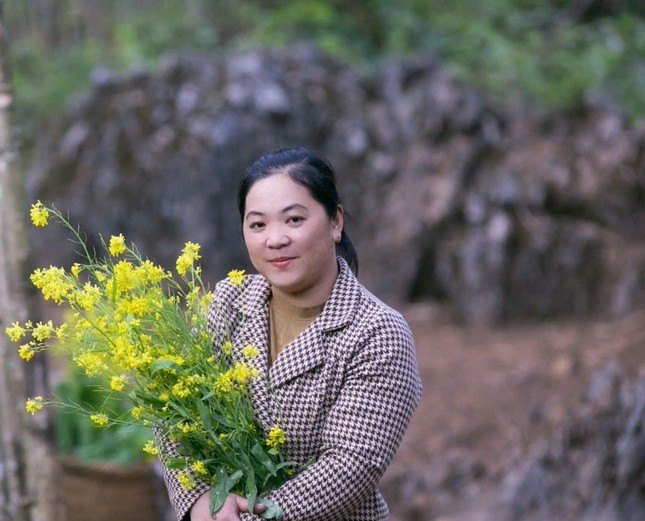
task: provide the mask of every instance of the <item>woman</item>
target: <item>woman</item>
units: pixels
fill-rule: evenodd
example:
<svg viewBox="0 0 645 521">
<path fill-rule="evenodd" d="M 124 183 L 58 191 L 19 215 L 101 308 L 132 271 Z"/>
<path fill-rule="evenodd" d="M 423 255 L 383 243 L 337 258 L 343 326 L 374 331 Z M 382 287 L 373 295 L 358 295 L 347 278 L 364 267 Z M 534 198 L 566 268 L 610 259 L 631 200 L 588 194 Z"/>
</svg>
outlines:
<svg viewBox="0 0 645 521">
<path fill-rule="evenodd" d="M 214 333 L 227 330 L 233 339 L 233 355 L 242 359 L 241 347 L 251 342 L 262 354 L 252 362 L 260 372 L 252 387 L 255 416 L 266 429 L 277 422 L 286 433 L 286 456 L 297 464 L 313 463 L 266 497 L 284 509 L 284 521 L 322 520 L 379 521 L 388 519 L 388 509 L 376 486 L 398 447 L 421 393 L 412 335 L 402 316 L 375 298 L 356 280 L 357 255 L 343 228 L 344 211 L 336 190 L 334 173 L 328 162 L 299 147 L 265 154 L 248 168 L 241 182 L 238 201 L 245 243 L 251 262 L 259 274 L 247 276 L 241 286 L 223 280 L 217 285 L 208 322 Z M 181 490 L 170 471 L 166 480 L 179 520 L 204 521 L 213 519 L 208 510 L 208 487 L 205 483 L 189 491 Z M 246 500 L 231 493 L 215 518 L 219 521 L 260 519 L 247 511 Z M 265 507 L 257 505 L 256 515 Z"/>
</svg>

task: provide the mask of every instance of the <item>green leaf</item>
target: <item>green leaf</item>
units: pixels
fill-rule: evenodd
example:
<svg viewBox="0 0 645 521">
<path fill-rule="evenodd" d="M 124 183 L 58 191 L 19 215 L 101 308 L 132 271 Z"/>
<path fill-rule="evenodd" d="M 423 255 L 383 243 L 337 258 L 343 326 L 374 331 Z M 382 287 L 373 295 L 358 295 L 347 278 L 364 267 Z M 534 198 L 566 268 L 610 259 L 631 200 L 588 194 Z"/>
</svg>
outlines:
<svg viewBox="0 0 645 521">
<path fill-rule="evenodd" d="M 159 359 L 152 363 L 150 370 L 150 374 L 153 375 L 160 371 L 160 370 L 169 369 L 182 370 L 181 366 L 175 362 L 171 360 L 163 359 Z"/>
<path fill-rule="evenodd" d="M 179 441 L 178 440 L 177 451 L 180 455 L 188 458 L 194 460 L 202 459 L 203 454 L 199 446 L 197 446 L 188 439 L 184 438 Z"/>
<path fill-rule="evenodd" d="M 212 417 L 208 408 L 202 401 L 198 401 L 197 406 L 200 416 L 200 418 L 204 426 L 205 430 L 209 431 L 209 432 L 213 430 Z"/>
<path fill-rule="evenodd" d="M 178 470 L 186 468 L 186 460 L 183 458 L 175 458 L 167 457 L 169 458 L 164 458 L 163 462 L 166 467 L 170 469 Z"/>
<path fill-rule="evenodd" d="M 258 498 L 257 503 L 265 505 L 266 508 L 262 514 L 260 514 L 262 518 L 267 519 L 273 519 L 278 520 L 282 519 L 283 513 L 282 508 L 272 501 L 265 498 Z"/>
<path fill-rule="evenodd" d="M 275 477 L 277 474 L 277 470 L 274 464 L 270 458 L 267 453 L 259 443 L 256 443 L 251 450 L 251 454 L 256 457 L 259 462 L 264 466 L 271 475 Z"/>
<path fill-rule="evenodd" d="M 229 421 L 223 416 L 222 415 L 211 412 L 211 417 L 214 419 L 223 426 L 226 427 L 231 427 L 233 426 L 230 421 Z"/>
<path fill-rule="evenodd" d="M 225 488 L 225 480 L 219 481 L 219 479 L 211 489 L 209 495 L 209 510 L 213 516 L 222 506 L 227 496 L 228 492 Z"/>
<path fill-rule="evenodd" d="M 248 508 L 250 512 L 253 512 L 253 509 L 256 503 L 258 490 L 255 480 L 255 474 L 252 467 L 248 466 L 248 472 L 246 478 L 246 497 L 248 504 Z"/>
<path fill-rule="evenodd" d="M 217 472 L 217 474 L 209 495 L 209 507 L 211 514 L 215 514 L 222 506 L 228 494 L 243 475 L 242 471 L 238 470 L 229 476 L 224 467 L 220 467 Z"/>
</svg>

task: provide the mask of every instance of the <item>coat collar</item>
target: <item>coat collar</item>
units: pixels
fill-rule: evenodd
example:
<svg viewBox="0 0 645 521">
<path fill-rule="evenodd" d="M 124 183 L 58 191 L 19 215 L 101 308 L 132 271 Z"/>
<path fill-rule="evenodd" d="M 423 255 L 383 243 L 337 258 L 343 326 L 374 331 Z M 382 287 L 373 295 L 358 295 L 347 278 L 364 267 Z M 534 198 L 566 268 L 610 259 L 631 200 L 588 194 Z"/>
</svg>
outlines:
<svg viewBox="0 0 645 521">
<path fill-rule="evenodd" d="M 358 304 L 361 292 L 360 285 L 346 262 L 342 257 L 338 257 L 339 274 L 329 297 L 320 315 L 316 320 L 317 326 L 323 331 L 329 331 L 344 327 L 351 322 Z M 255 315 L 261 310 L 266 309 L 271 293 L 270 283 L 262 276 L 256 276 L 242 293 L 240 298 L 235 304 L 247 318 Z"/>
<path fill-rule="evenodd" d="M 327 347 L 325 343 L 325 334 L 343 328 L 350 324 L 355 316 L 360 299 L 361 287 L 345 260 L 339 257 L 339 274 L 329 297 L 321 313 L 311 325 L 282 351 L 269 369 L 265 356 L 252 362 L 261 375 L 269 376 L 265 381 L 273 388 L 277 388 L 300 375 L 323 363 L 327 356 Z M 268 302 L 271 292 L 270 284 L 264 277 L 258 276 L 252 279 L 237 304 L 244 317 L 243 322 L 244 337 L 243 342 L 252 343 L 265 355 L 268 351 Z M 264 392 L 256 393 L 256 400 Z"/>
<path fill-rule="evenodd" d="M 351 323 L 356 314 L 356 309 L 360 301 L 361 287 L 346 261 L 342 257 L 338 257 L 338 261 L 340 269 L 338 277 L 330 295 L 322 311 L 317 320 L 317 325 L 321 330 L 326 332 L 342 328 Z"/>
</svg>

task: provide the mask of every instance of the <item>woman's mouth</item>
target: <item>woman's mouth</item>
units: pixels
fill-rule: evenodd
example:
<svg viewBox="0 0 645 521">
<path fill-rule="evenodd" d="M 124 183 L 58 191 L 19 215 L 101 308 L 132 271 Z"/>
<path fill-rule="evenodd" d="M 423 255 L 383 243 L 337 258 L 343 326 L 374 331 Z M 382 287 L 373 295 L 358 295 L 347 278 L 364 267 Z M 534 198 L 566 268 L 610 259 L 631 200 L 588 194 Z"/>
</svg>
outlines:
<svg viewBox="0 0 645 521">
<path fill-rule="evenodd" d="M 270 264 L 274 267 L 280 269 L 282 269 L 288 266 L 295 258 L 293 257 L 281 257 L 273 259 L 270 260 Z"/>
</svg>

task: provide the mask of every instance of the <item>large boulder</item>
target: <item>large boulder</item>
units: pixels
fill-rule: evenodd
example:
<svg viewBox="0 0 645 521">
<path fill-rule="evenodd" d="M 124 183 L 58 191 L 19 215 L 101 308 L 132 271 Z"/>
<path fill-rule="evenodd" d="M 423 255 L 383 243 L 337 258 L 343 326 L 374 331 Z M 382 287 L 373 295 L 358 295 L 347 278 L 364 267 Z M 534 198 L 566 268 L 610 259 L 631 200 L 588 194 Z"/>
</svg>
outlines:
<svg viewBox="0 0 645 521">
<path fill-rule="evenodd" d="M 214 58 L 173 56 L 157 72 L 137 71 L 121 76 L 97 72 L 93 88 L 79 99 L 50 133 L 44 131 L 28 175 L 28 194 L 70 212 L 94 242 L 98 234 L 125 233 L 149 257 L 170 265 L 186 240 L 203 244 L 205 275 L 213 282 L 232 268 L 248 268 L 236 207 L 236 185 L 244 167 L 263 152 L 285 146 L 305 145 L 323 154 L 334 164 L 349 217 L 347 226 L 359 252 L 361 281 L 387 302 L 434 298 L 447 300 L 463 320 L 480 324 L 520 318 L 625 313 L 645 304 L 645 204 L 645 125 L 630 125 L 615 109 L 587 104 L 572 112 L 546 115 L 492 104 L 476 91 L 455 81 L 435 60 L 425 57 L 387 63 L 371 74 L 304 48 L 256 51 Z M 66 249 L 60 235 L 49 232 L 34 237 L 35 262 L 70 262 L 73 245 Z"/>
<path fill-rule="evenodd" d="M 306 50 L 265 56 L 256 53 L 212 59 L 170 57 L 159 72 L 137 71 L 121 78 L 100 72 L 91 91 L 79 98 L 42 148 L 30 172 L 31 196 L 53 203 L 80 223 L 89 238 L 123 232 L 146 255 L 171 267 L 185 241 L 196 241 L 203 245 L 205 279 L 215 280 L 233 268 L 248 266 L 241 237 L 236 197 L 238 179 L 246 165 L 267 150 L 302 142 L 321 149 L 343 104 L 349 104 L 359 80 L 352 70 Z M 73 247 L 66 248 L 60 236 L 49 231 L 34 238 L 36 257 L 69 263 Z M 336 86 L 349 94 L 343 97 L 327 90 L 324 79 L 331 74 Z"/>
</svg>

